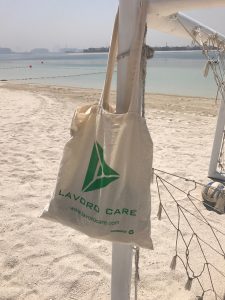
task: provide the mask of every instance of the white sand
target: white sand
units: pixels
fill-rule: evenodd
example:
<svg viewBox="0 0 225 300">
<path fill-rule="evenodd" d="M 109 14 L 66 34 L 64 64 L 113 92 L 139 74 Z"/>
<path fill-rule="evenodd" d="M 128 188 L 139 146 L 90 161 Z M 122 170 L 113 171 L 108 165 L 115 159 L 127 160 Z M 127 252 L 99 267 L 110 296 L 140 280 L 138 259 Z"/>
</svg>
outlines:
<svg viewBox="0 0 225 300">
<path fill-rule="evenodd" d="M 1 119 L 0 152 L 1 173 L 0 192 L 0 300 L 75 300 L 110 299 L 111 243 L 90 238 L 69 228 L 37 218 L 49 200 L 54 187 L 58 167 L 64 144 L 69 137 L 69 127 L 74 110 L 78 104 L 98 100 L 99 91 L 95 90 L 17 85 L 5 85 L 0 86 Z M 207 174 L 216 120 L 216 108 L 214 102 L 206 99 L 156 95 L 147 95 L 146 116 L 154 144 L 154 167 L 205 183 L 208 183 Z M 180 262 L 177 263 L 177 270 L 171 271 L 169 267 L 174 254 L 175 234 L 176 233 L 163 212 L 161 221 L 157 220 L 158 201 L 155 182 L 152 188 L 152 236 L 154 243 L 154 251 L 141 250 L 140 263 L 140 278 L 138 299 L 164 300 L 169 299 L 195 299 L 195 295 L 200 295 L 200 289 L 194 281 L 192 291 L 186 291 L 184 287 L 187 280 L 185 270 Z M 208 226 L 191 217 L 191 223 L 199 235 L 217 250 L 221 252 Z M 197 206 L 216 228 L 225 233 L 225 215 L 220 215 L 207 211 L 201 203 L 196 202 Z M 203 258 L 200 254 L 196 241 L 190 248 L 190 260 L 194 269 L 201 270 Z M 208 259 L 221 271 L 225 272 L 225 260 L 204 245 Z M 214 271 L 213 281 L 221 298 L 225 288 L 225 278 Z M 177 209 L 168 195 L 163 200 L 172 219 L 176 220 Z M 171 176 L 163 176 L 167 179 L 187 190 L 191 185 Z M 211 288 L 209 278 L 203 274 L 203 282 L 206 289 Z M 225 236 L 219 233 L 219 239 L 225 249 Z M 179 243 L 180 253 L 183 258 L 185 248 Z M 185 237 L 188 238 L 187 224 L 183 224 Z M 191 209 L 190 201 L 182 201 L 186 207 Z M 175 192 L 174 195 L 184 200 L 184 196 Z M 193 192 L 200 199 L 200 190 Z M 211 293 L 206 299 L 215 299 Z"/>
</svg>

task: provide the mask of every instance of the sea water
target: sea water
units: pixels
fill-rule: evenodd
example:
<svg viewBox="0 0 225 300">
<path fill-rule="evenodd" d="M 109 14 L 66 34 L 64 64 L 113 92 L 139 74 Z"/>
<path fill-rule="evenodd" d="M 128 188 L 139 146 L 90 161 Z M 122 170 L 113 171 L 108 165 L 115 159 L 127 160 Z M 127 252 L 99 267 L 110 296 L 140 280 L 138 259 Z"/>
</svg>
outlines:
<svg viewBox="0 0 225 300">
<path fill-rule="evenodd" d="M 8 54 L 6 55 L 0 54 L 0 80 L 5 80 L 23 83 L 33 83 L 64 86 L 90 88 L 97 88 L 101 89 L 103 86 L 105 75 L 108 54 L 85 54 L 79 53 L 71 54 L 51 53 L 43 55 L 33 54 L 25 53 L 27 54 Z M 192 96 L 215 97 L 216 93 L 216 85 L 211 72 L 206 79 L 203 75 L 203 71 L 206 60 L 200 51 L 160 51 L 154 53 L 154 58 L 148 61 L 146 83 L 146 92 L 181 95 Z M 116 90 L 116 71 L 115 71 L 112 88 Z"/>
</svg>

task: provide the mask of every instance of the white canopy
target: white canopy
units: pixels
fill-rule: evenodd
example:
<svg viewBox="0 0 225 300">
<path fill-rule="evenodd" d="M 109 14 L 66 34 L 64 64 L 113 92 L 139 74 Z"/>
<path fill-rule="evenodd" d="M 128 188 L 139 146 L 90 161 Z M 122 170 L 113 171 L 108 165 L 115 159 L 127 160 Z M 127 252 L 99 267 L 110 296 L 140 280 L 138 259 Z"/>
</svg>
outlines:
<svg viewBox="0 0 225 300">
<path fill-rule="evenodd" d="M 165 17 L 161 17 L 157 19 L 157 23 L 155 19 L 155 21 L 152 25 L 151 27 L 158 30 L 171 34 L 182 37 L 187 37 L 191 38 L 190 37 L 189 31 L 191 33 L 198 28 L 201 30 L 201 40 L 202 42 L 206 41 L 209 36 L 212 35 L 216 35 L 218 40 L 224 44 L 225 46 L 225 36 L 219 33 L 205 25 L 193 19 L 182 13 L 176 13 Z"/>
<path fill-rule="evenodd" d="M 202 36 L 201 37 L 203 41 L 208 38 L 208 36 L 213 34 L 217 34 L 218 39 L 225 44 L 225 35 L 219 34 L 214 30 L 187 16 L 182 13 L 179 13 L 179 11 L 184 10 L 190 10 L 199 9 L 210 8 L 221 6 L 225 7 L 225 0 L 204 0 L 199 1 L 193 0 L 149 0 L 148 27 L 154 29 L 167 33 L 182 37 L 190 37 L 189 32 L 193 32 L 194 28 L 195 29 L 200 27 Z"/>
<path fill-rule="evenodd" d="M 213 7 L 217 8 L 220 6 L 224 6 L 225 8 L 225 0 L 149 0 L 149 15 L 151 18 L 158 17 L 167 16 L 175 13 L 179 11 L 183 11 L 200 9 L 209 8 L 213 8 Z"/>
</svg>

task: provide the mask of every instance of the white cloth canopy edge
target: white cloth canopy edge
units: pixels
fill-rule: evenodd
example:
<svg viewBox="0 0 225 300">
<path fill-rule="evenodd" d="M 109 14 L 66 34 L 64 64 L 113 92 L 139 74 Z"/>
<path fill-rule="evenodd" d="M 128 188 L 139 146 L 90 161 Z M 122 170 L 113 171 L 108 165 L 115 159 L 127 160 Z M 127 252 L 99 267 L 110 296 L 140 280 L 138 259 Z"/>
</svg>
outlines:
<svg viewBox="0 0 225 300">
<path fill-rule="evenodd" d="M 223 0 L 170 0 L 148 0 L 149 4 L 148 9 L 148 13 L 151 18 L 154 16 L 158 16 L 159 17 L 164 16 L 168 16 L 172 14 L 176 13 L 180 11 L 184 11 L 200 9 L 208 8 L 225 7 L 225 1 Z"/>
<path fill-rule="evenodd" d="M 217 35 L 217 39 L 225 45 L 225 36 L 222 34 L 217 32 L 213 29 L 203 24 L 184 14 L 180 12 L 176 13 L 175 13 L 168 16 L 158 17 L 153 16 L 149 17 L 148 23 L 148 27 L 167 33 L 182 37 L 189 38 L 190 38 L 190 36 L 188 32 L 192 32 L 194 29 L 199 28 L 201 29 L 201 35 L 202 41 L 205 41 L 208 37 L 210 35 Z"/>
</svg>

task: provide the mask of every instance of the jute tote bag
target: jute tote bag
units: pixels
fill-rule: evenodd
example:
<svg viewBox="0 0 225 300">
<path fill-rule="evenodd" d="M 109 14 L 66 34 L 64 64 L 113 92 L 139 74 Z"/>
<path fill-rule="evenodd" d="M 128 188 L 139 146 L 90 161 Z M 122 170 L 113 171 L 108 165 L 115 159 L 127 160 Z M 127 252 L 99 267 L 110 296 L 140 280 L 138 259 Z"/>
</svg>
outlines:
<svg viewBox="0 0 225 300">
<path fill-rule="evenodd" d="M 152 243 L 150 235 L 150 183 L 152 175 L 152 161 L 153 145 L 147 128 L 145 119 L 140 116 L 137 98 L 138 93 L 136 83 L 139 79 L 139 69 L 146 16 L 146 5 L 144 1 L 139 11 L 137 31 L 131 51 L 129 61 L 130 68 L 127 83 L 127 97 L 129 97 L 130 103 L 128 111 L 123 114 L 115 114 L 109 103 L 109 96 L 114 63 L 116 55 L 118 28 L 118 15 L 115 23 L 110 50 L 105 84 L 99 104 L 82 106 L 75 111 L 71 126 L 71 139 L 66 143 L 61 161 L 55 190 L 49 205 L 43 212 L 42 217 L 51 220 L 56 221 L 76 229 L 92 237 L 107 240 L 134 244 L 147 248 L 152 248 Z"/>
</svg>

